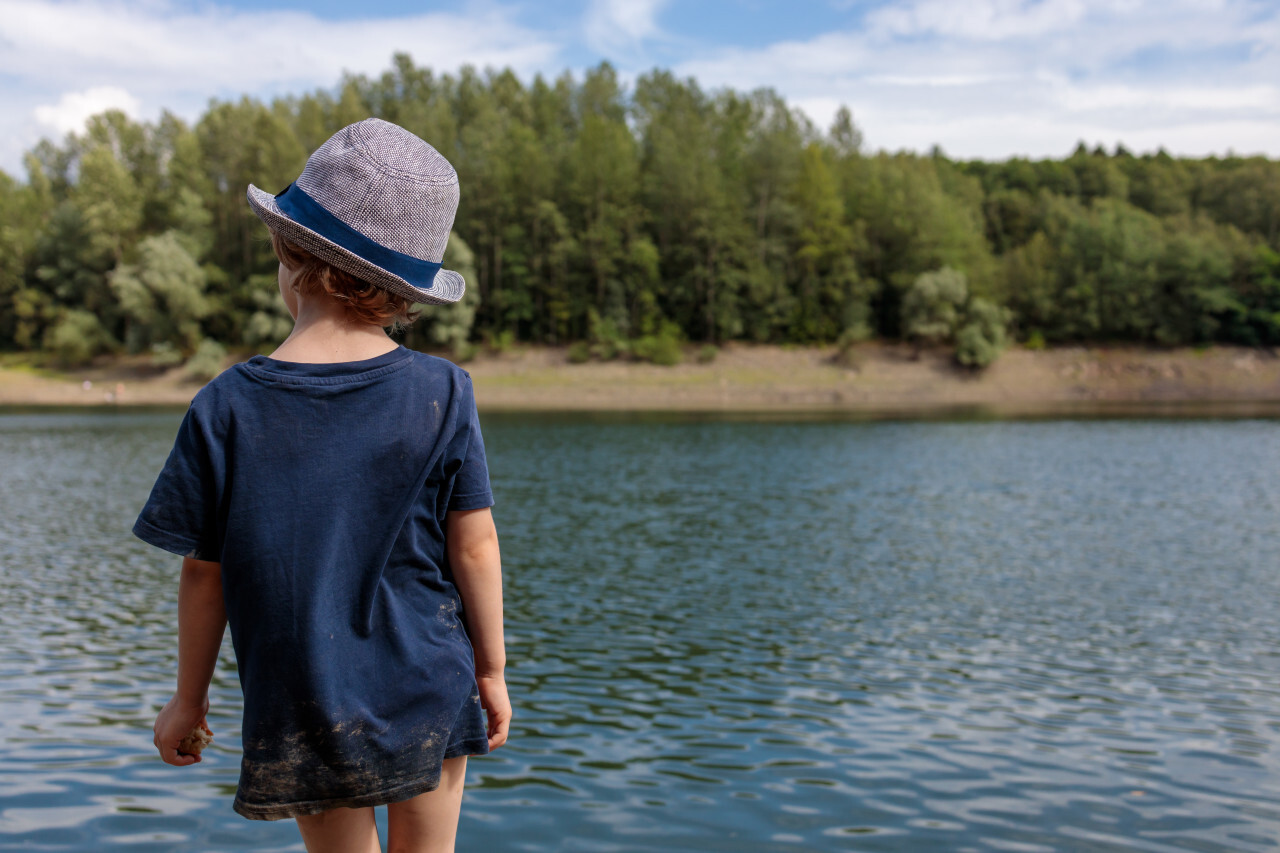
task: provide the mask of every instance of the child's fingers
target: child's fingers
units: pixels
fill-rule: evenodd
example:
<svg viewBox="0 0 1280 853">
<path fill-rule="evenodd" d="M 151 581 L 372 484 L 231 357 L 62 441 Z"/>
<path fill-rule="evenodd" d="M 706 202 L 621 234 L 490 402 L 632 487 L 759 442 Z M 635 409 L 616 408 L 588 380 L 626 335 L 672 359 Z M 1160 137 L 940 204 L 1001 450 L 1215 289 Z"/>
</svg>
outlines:
<svg viewBox="0 0 1280 853">
<path fill-rule="evenodd" d="M 183 743 L 196 730 L 202 730 L 207 735 L 211 735 L 207 722 L 207 701 L 202 709 L 179 703 L 176 694 L 159 713 L 153 726 L 153 743 L 164 763 L 181 767 L 199 763 L 202 759 L 197 753 L 180 751 Z"/>
<path fill-rule="evenodd" d="M 512 709 L 504 679 L 502 675 L 488 676 L 481 675 L 478 679 L 479 688 L 483 707 L 486 713 L 486 727 L 490 750 L 500 747 L 507 741 Z"/>
<path fill-rule="evenodd" d="M 490 714 L 488 721 L 489 749 L 493 750 L 505 744 L 508 738 L 510 719 L 509 714 Z"/>
<path fill-rule="evenodd" d="M 175 766 L 188 766 L 192 764 L 197 763 L 201 760 L 201 756 L 178 752 L 175 746 L 160 746 L 159 750 L 162 760 L 165 763 Z"/>
</svg>

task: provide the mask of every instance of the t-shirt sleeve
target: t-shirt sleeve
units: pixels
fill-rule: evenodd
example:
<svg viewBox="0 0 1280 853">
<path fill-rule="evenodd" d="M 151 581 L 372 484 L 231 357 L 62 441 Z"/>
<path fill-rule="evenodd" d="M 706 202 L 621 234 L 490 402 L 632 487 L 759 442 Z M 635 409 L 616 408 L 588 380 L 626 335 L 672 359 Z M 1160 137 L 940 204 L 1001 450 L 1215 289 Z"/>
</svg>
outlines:
<svg viewBox="0 0 1280 853">
<path fill-rule="evenodd" d="M 461 464 L 457 470 L 448 506 L 448 510 L 470 510 L 493 506 L 495 502 L 492 494 L 483 440 L 474 397 L 474 389 L 468 376 L 462 383 L 459 416 L 459 446 L 463 448 Z"/>
<path fill-rule="evenodd" d="M 217 467 L 211 453 L 212 444 L 194 404 L 184 416 L 172 449 L 132 530 L 137 537 L 150 544 L 177 555 L 216 562 L 221 560 L 221 544 L 217 528 L 215 471 Z"/>
</svg>

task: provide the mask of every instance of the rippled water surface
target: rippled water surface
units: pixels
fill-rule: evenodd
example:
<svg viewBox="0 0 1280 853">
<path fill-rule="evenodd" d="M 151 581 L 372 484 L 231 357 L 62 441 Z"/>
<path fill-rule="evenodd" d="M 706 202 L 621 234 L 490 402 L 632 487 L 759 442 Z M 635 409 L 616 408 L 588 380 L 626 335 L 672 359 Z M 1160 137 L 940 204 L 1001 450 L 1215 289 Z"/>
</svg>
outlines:
<svg viewBox="0 0 1280 853">
<path fill-rule="evenodd" d="M 756 422 L 491 416 L 484 419 L 504 555 L 509 684 L 516 711 L 510 744 L 470 763 L 458 849 L 482 851 L 1123 850 L 1272 850 L 1280 844 L 1280 423 L 1267 421 L 1153 421 L 920 423 Z M 32 850 L 302 850 L 292 822 L 247 822 L 230 810 L 238 769 L 239 691 L 228 643 L 216 678 L 210 722 L 218 737 L 201 766 L 165 767 L 150 747 L 150 722 L 173 686 L 178 559 L 133 540 L 128 531 L 169 449 L 180 413 L 0 415 L 0 848 Z"/>
</svg>

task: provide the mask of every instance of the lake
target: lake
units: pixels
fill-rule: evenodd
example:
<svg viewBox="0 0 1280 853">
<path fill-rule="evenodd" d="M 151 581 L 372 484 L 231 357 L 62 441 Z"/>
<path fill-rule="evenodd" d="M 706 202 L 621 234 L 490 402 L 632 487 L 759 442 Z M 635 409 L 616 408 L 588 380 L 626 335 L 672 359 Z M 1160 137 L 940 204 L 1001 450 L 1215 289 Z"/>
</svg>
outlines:
<svg viewBox="0 0 1280 853">
<path fill-rule="evenodd" d="M 899 850 L 1263 851 L 1280 843 L 1280 420 L 1106 420 L 921 422 L 483 414 L 504 562 L 509 687 L 515 709 L 510 743 L 470 762 L 457 849 L 464 851 L 760 851 Z M 101 412 L 0 414 L 0 849 L 170 851 L 303 850 L 293 822 L 247 822 L 230 809 L 237 779 L 240 697 L 228 640 L 211 693 L 215 743 L 195 768 L 166 767 L 151 747 L 151 722 L 174 685 L 177 559 L 135 540 L 128 531 L 171 445 L 181 412 Z"/>
</svg>

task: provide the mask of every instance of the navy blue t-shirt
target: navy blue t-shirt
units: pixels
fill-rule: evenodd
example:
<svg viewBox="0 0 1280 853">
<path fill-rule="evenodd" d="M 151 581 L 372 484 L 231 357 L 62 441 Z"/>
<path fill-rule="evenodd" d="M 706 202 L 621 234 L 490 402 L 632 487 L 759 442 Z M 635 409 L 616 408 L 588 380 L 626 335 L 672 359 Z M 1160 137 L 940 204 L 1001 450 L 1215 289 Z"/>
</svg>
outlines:
<svg viewBox="0 0 1280 853">
<path fill-rule="evenodd" d="M 493 501 L 470 375 L 446 360 L 400 347 L 370 360 L 326 364 L 292 363 L 258 355 L 225 371 L 196 394 L 180 426 L 173 449 L 133 529 L 142 540 L 179 555 L 220 562 L 225 603 L 244 697 L 243 759 L 235 810 L 248 818 L 275 819 L 402 800 L 438 787 L 442 759 L 489 752 L 470 642 L 444 544 L 446 512 L 492 506 Z"/>
</svg>

